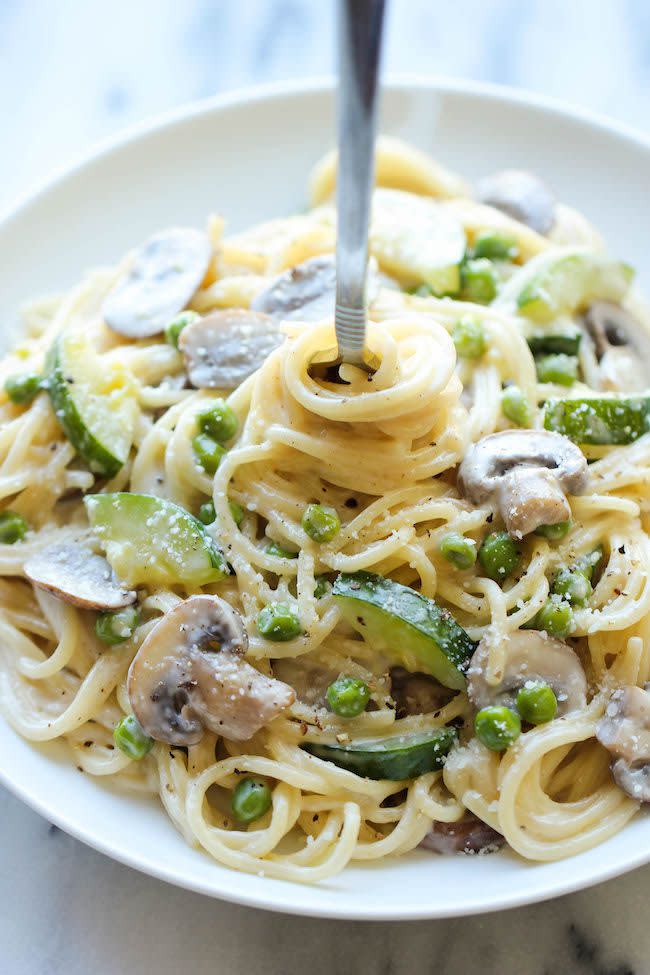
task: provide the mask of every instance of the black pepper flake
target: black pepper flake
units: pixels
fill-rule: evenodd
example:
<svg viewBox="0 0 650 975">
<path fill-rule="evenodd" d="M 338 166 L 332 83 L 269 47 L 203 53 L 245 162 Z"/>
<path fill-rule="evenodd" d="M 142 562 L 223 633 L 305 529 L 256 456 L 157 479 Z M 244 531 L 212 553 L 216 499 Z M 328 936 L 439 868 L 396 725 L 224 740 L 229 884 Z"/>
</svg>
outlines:
<svg viewBox="0 0 650 975">
<path fill-rule="evenodd" d="M 358 507 L 358 502 L 356 498 L 351 497 L 346 499 L 344 503 L 345 507 L 350 509 L 354 509 Z"/>
</svg>

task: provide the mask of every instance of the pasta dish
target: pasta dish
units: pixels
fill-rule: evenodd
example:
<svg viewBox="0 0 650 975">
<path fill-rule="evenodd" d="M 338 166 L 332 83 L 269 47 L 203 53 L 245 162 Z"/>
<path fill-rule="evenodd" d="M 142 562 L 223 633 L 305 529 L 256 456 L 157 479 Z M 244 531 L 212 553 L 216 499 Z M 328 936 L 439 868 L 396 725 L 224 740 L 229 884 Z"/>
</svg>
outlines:
<svg viewBox="0 0 650 975">
<path fill-rule="evenodd" d="M 318 882 L 357 862 L 400 856 L 420 847 L 434 854 L 494 852 L 505 845 L 529 861 L 557 860 L 590 848 L 622 829 L 650 797 L 650 425 L 650 316 L 634 286 L 634 270 L 607 250 L 598 232 L 532 173 L 506 169 L 471 186 L 416 149 L 386 137 L 378 140 L 368 270 L 369 348 L 380 365 L 373 374 L 349 365 L 322 375 L 311 366 L 316 355 L 334 347 L 336 155 L 327 155 L 311 173 L 309 210 L 231 234 L 216 214 L 205 231 L 177 226 L 157 232 L 112 268 L 89 272 L 72 292 L 26 305 L 23 332 L 0 366 L 0 707 L 14 730 L 34 743 L 62 739 L 81 773 L 110 778 L 123 789 L 156 796 L 182 837 L 226 867 L 293 881 Z"/>
</svg>

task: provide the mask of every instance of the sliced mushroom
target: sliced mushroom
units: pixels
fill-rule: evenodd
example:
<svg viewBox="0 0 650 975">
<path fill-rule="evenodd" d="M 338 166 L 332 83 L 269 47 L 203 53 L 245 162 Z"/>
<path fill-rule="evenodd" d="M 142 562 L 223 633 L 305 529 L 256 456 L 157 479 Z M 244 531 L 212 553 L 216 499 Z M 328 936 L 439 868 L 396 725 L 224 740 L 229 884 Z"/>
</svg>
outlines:
<svg viewBox="0 0 650 975">
<path fill-rule="evenodd" d="M 540 234 L 545 235 L 551 230 L 555 219 L 555 198 L 549 189 L 535 174 L 521 170 L 503 170 L 481 180 L 477 187 L 477 196 L 481 202 L 494 207 Z"/>
<path fill-rule="evenodd" d="M 103 313 L 106 324 L 114 331 L 129 338 L 140 339 L 162 332 L 171 319 L 185 308 L 205 276 L 211 257 L 211 245 L 207 234 L 190 228 L 172 228 L 151 237 L 136 250 L 128 270 L 118 281 L 104 301 Z"/>
<path fill-rule="evenodd" d="M 465 854 L 473 855 L 480 854 L 484 855 L 498 851 L 505 843 L 505 839 L 502 835 L 476 816 L 470 814 L 458 822 L 434 822 L 430 831 L 420 842 L 419 846 L 443 855 Z"/>
<path fill-rule="evenodd" d="M 509 533 L 519 539 L 542 525 L 551 525 L 567 520 L 571 514 L 565 493 L 580 494 L 586 490 L 589 477 L 587 462 L 579 447 L 564 436 L 550 431 L 509 429 L 483 438 L 468 450 L 458 472 L 458 486 L 460 493 L 475 505 L 495 500 Z"/>
<path fill-rule="evenodd" d="M 136 592 L 122 587 L 106 559 L 92 551 L 87 545 L 76 542 L 62 542 L 43 548 L 26 561 L 24 568 L 25 575 L 34 586 L 48 591 L 65 601 L 81 608 L 102 611 L 116 610 L 132 604 L 137 598 Z"/>
<path fill-rule="evenodd" d="M 478 710 L 494 704 L 515 708 L 518 691 L 529 682 L 543 681 L 553 689 L 558 702 L 557 717 L 585 707 L 587 686 L 585 674 L 577 654 L 566 644 L 541 632 L 533 630 L 520 630 L 512 633 L 506 638 L 504 667 L 500 681 L 496 684 L 488 683 L 487 672 L 489 657 L 489 642 L 487 638 L 483 638 L 473 656 L 468 672 L 468 696 Z"/>
<path fill-rule="evenodd" d="M 184 355 L 185 365 L 190 382 L 197 388 L 234 389 L 261 366 L 265 360 L 283 341 L 285 337 L 272 317 L 262 313 L 241 309 L 229 309 L 214 312 L 189 324 L 181 333 L 179 340 L 179 348 Z"/>
<path fill-rule="evenodd" d="M 242 658 L 248 647 L 247 634 L 240 616 L 228 603 L 216 596 L 196 595 L 180 603 L 160 620 L 144 640 L 130 667 L 128 678 L 128 695 L 135 715 L 146 733 L 154 739 L 178 746 L 192 745 L 200 741 L 206 729 L 237 741 L 248 740 L 295 700 L 293 688 L 278 680 L 265 676 Z"/>
<path fill-rule="evenodd" d="M 408 715 L 427 714 L 436 712 L 446 705 L 454 695 L 453 691 L 444 687 L 431 676 L 423 673 L 412 673 L 401 667 L 394 667 L 390 670 L 391 686 L 391 695 L 396 705 L 396 716 L 400 718 Z"/>
<path fill-rule="evenodd" d="M 314 322 L 333 316 L 336 290 L 336 273 L 333 255 L 326 255 L 312 258 L 286 271 L 274 280 L 270 286 L 255 297 L 251 304 L 252 309 L 270 315 L 279 320 L 297 320 Z"/>
<path fill-rule="evenodd" d="M 256 296 L 250 305 L 253 310 L 265 313 L 280 321 L 295 320 L 307 322 L 316 322 L 333 317 L 335 308 L 336 282 L 335 260 L 333 255 L 324 255 L 309 259 L 286 271 L 276 278 L 269 287 Z M 368 270 L 368 302 L 372 302 L 376 296 L 379 285 L 379 280 L 375 260 L 371 259 Z"/>
<path fill-rule="evenodd" d="M 634 392 L 646 390 L 650 384 L 650 335 L 636 318 L 619 305 L 600 300 L 591 305 L 583 318 L 585 329 L 592 342 L 596 359 L 599 365 L 598 376 L 599 386 L 602 390 Z"/>
<path fill-rule="evenodd" d="M 608 749 L 615 759 L 611 767 L 614 780 L 623 791 L 637 801 L 650 803 L 650 692 L 634 685 L 617 690 L 611 695 L 603 717 L 596 727 L 596 737 L 604 747 Z"/>
</svg>

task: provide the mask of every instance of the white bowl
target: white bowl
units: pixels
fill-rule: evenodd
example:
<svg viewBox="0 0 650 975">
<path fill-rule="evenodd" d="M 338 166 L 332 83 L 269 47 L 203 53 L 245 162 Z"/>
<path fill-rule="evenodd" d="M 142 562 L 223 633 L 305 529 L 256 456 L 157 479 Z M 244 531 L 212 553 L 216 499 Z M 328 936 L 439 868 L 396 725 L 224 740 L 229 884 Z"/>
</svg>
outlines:
<svg viewBox="0 0 650 975">
<path fill-rule="evenodd" d="M 210 211 L 222 211 L 233 228 L 294 211 L 304 205 L 306 177 L 311 166 L 333 142 L 332 94 L 328 84 L 281 85 L 212 100 L 135 131 L 64 174 L 21 205 L 0 223 L 0 322 L 10 323 L 25 298 L 71 286 L 89 266 L 114 261 L 129 247 L 158 228 L 177 223 L 201 225 Z M 596 849 L 559 863 L 529 864 L 507 852 L 485 857 L 439 857 L 421 852 L 373 866 L 351 866 L 340 876 L 313 888 L 232 872 L 185 844 L 157 802 L 141 800 L 110 790 L 103 782 L 79 773 L 62 747 L 29 745 L 0 720 L 0 779 L 29 805 L 72 835 L 128 865 L 181 886 L 232 901 L 284 912 L 351 919 L 412 919 L 463 915 L 541 900 L 609 878 L 650 860 L 650 822 L 640 815 L 624 831 Z M 389 86 L 384 94 L 382 131 L 409 139 L 470 178 L 506 166 L 528 166 L 546 177 L 561 199 L 583 210 L 603 231 L 613 252 L 633 263 L 650 286 L 650 251 L 645 228 L 650 224 L 650 141 L 618 126 L 537 98 L 481 85 L 409 80 Z"/>
</svg>

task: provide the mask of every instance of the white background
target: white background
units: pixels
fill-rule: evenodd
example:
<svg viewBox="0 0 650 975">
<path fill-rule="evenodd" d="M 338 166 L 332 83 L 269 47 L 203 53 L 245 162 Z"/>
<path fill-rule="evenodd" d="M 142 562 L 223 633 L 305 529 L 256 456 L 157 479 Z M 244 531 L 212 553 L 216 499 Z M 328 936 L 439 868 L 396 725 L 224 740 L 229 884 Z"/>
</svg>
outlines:
<svg viewBox="0 0 650 975">
<path fill-rule="evenodd" d="M 215 973 L 342 975 L 353 973 L 464 975 L 543 975 L 548 972 L 601 975 L 647 975 L 650 940 L 645 912 L 650 867 L 585 893 L 533 908 L 468 920 L 374 926 L 284 918 L 222 904 L 152 881 L 89 850 L 50 826 L 0 789 L 0 972 L 7 975 L 164 975 Z M 214 93 L 262 81 L 332 72 L 332 0 L 0 0 L 0 208 L 102 139 L 143 118 Z M 385 69 L 398 72 L 441 73 L 526 87 L 609 114 L 640 128 L 650 129 L 650 2 L 640 0 L 392 0 Z"/>
</svg>

